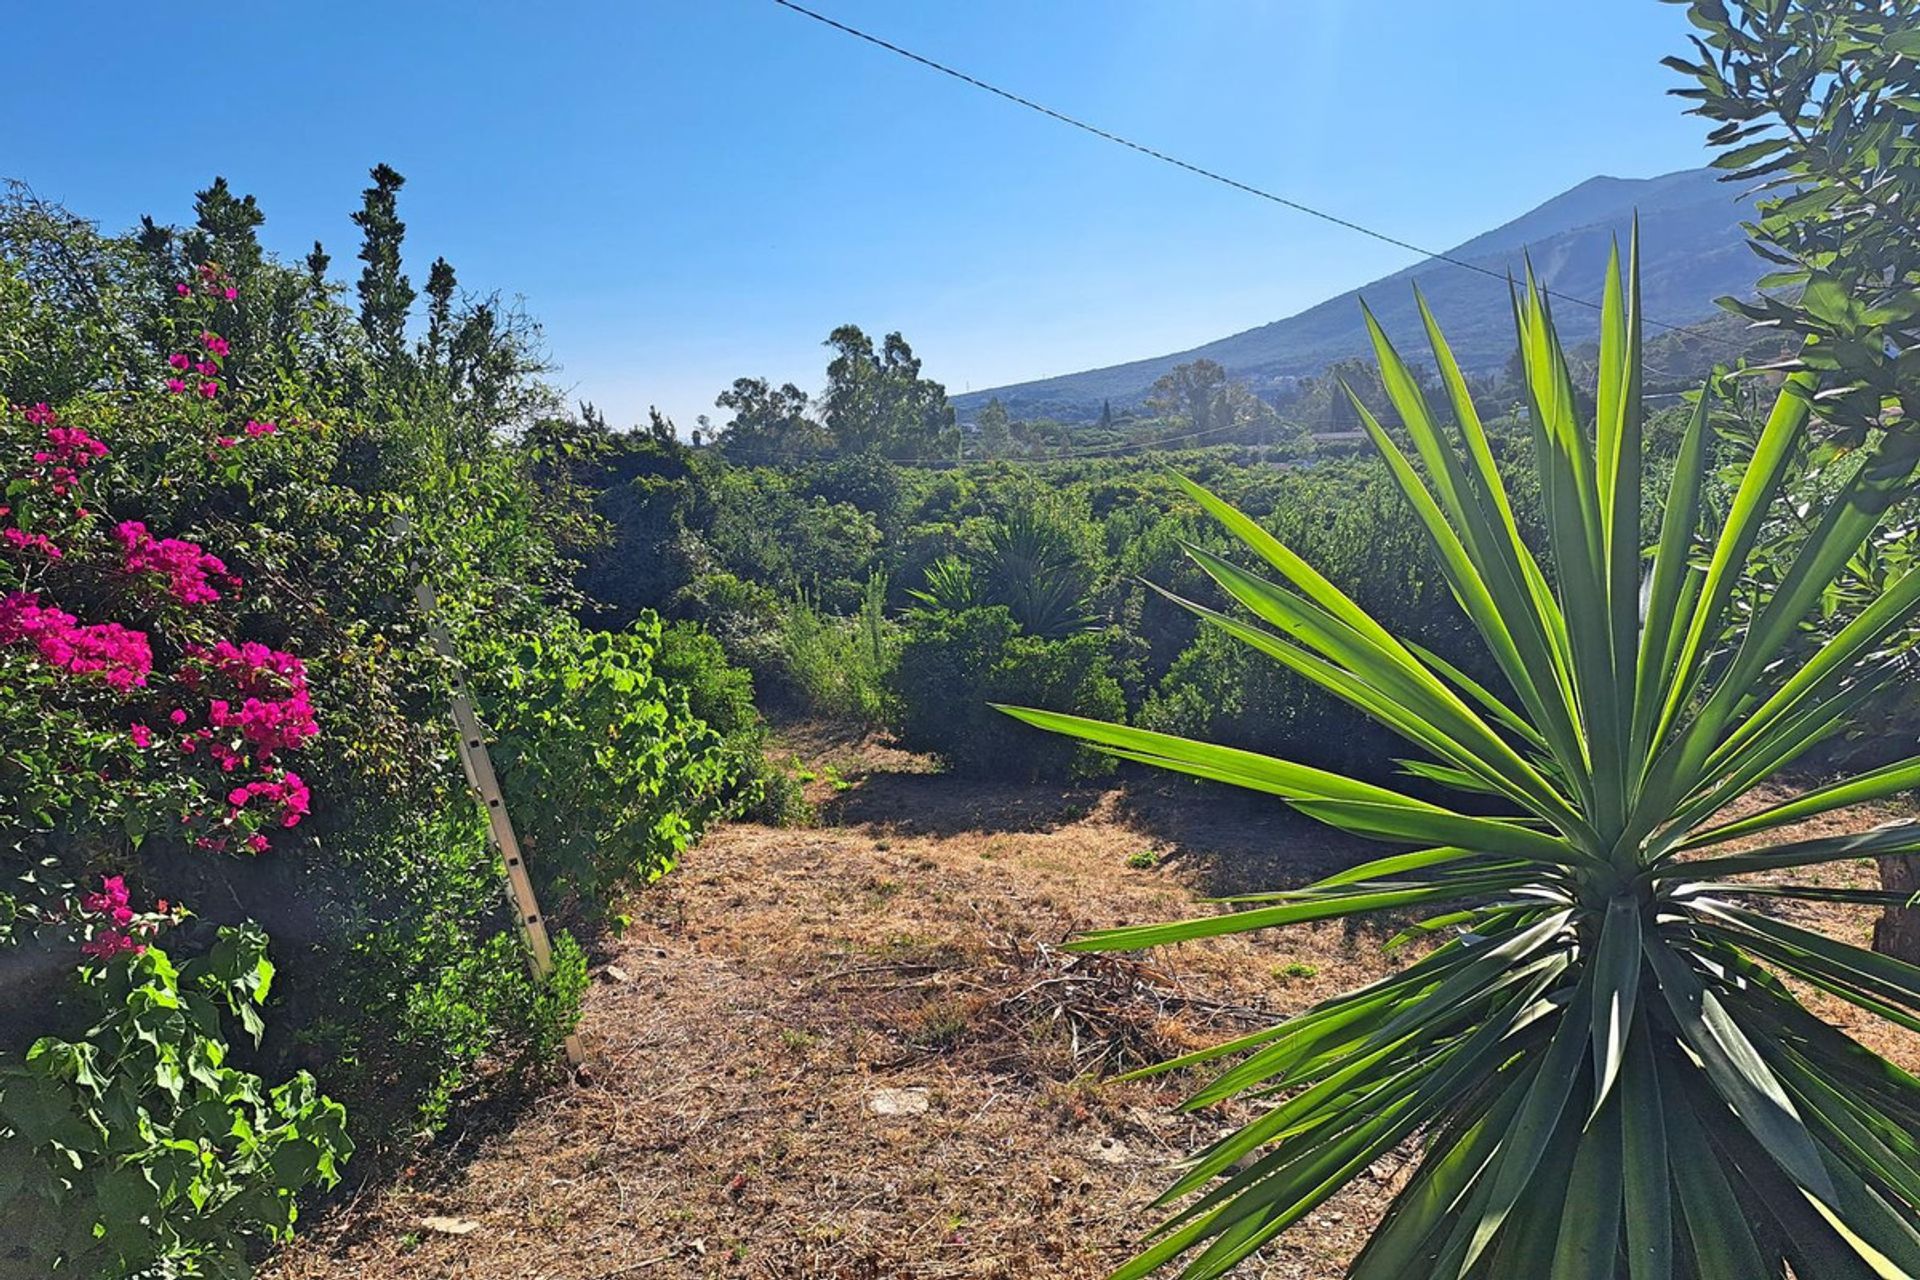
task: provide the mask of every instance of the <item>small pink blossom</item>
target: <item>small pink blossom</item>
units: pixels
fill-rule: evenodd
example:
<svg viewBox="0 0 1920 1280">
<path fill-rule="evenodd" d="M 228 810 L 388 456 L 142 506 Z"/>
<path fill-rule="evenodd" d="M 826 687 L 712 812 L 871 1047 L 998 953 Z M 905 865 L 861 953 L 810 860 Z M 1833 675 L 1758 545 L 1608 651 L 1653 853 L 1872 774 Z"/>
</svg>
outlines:
<svg viewBox="0 0 1920 1280">
<path fill-rule="evenodd" d="M 177 295 L 181 297 L 186 297 L 191 295 L 192 291 L 191 287 L 184 282 L 179 282 L 174 286 L 174 290 Z"/>
<path fill-rule="evenodd" d="M 165 383 L 166 388 L 169 393 L 178 395 L 184 393 L 186 389 L 186 385 L 183 380 L 176 378 L 168 378 Z"/>
<path fill-rule="evenodd" d="M 152 730 L 144 724 L 136 723 L 129 728 L 129 737 L 135 747 L 143 750 L 149 748 L 152 743 Z"/>
<path fill-rule="evenodd" d="M 212 381 L 205 381 L 200 384 L 197 390 L 200 396 L 207 399 L 213 399 L 218 393 L 218 384 Z"/>
<path fill-rule="evenodd" d="M 187 369 L 192 362 L 189 356 L 184 353 L 174 353 L 168 357 L 168 364 L 175 369 L 183 371 Z"/>
<path fill-rule="evenodd" d="M 276 423 L 249 420 L 245 425 L 244 432 L 248 437 L 259 437 L 276 433 L 279 429 Z"/>
<path fill-rule="evenodd" d="M 237 289 L 232 286 L 227 286 L 223 292 L 224 299 L 230 302 L 237 299 Z"/>
</svg>

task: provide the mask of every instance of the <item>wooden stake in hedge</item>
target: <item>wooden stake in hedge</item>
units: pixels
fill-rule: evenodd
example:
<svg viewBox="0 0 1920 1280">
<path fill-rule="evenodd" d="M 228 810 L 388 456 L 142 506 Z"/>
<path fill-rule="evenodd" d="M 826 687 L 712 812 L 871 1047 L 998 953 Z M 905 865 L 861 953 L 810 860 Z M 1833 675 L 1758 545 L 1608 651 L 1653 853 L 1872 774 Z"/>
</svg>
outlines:
<svg viewBox="0 0 1920 1280">
<path fill-rule="evenodd" d="M 449 682 L 451 713 L 458 735 L 458 754 L 468 782 L 484 803 L 487 813 L 489 842 L 504 864 L 510 898 L 527 948 L 530 969 L 537 983 L 545 983 L 553 969 L 550 941 L 543 916 L 486 747 L 484 734 L 467 689 L 464 672 L 449 632 L 438 619 L 436 594 L 423 580 L 415 585 L 415 600 L 426 622 L 428 635 L 434 649 L 450 663 Z M 568 1060 L 577 1069 L 585 1064 L 586 1054 L 577 1034 L 569 1034 L 564 1041 Z"/>
</svg>

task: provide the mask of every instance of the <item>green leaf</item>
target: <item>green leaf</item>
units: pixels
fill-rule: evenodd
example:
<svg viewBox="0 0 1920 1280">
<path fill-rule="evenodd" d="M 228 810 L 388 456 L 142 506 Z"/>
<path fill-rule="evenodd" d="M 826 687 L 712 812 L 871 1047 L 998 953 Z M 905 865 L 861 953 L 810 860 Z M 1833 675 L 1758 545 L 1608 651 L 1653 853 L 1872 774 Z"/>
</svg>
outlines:
<svg viewBox="0 0 1920 1280">
<path fill-rule="evenodd" d="M 1460 900 L 1523 882 L 1523 877 L 1507 875 L 1395 890 L 1339 894 L 1179 922 L 1098 930 L 1082 934 L 1068 943 L 1069 949 L 1084 951 L 1130 950 L 1316 920 L 1338 918 L 1409 906 Z"/>
<path fill-rule="evenodd" d="M 1641 907 L 1636 896 L 1619 895 L 1610 902 L 1601 927 L 1598 948 L 1593 962 L 1596 974 L 1595 999 L 1593 1003 L 1592 1039 L 1595 1082 L 1593 1110 L 1596 1115 L 1610 1098 L 1626 1052 L 1627 1040 L 1634 1023 L 1642 970 Z"/>
</svg>

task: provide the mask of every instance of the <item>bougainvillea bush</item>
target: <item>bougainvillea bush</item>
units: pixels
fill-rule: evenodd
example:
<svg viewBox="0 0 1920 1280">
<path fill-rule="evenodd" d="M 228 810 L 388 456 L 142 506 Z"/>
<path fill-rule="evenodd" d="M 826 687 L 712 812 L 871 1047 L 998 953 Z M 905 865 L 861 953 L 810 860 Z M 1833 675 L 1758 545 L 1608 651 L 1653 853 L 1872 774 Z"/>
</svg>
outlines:
<svg viewBox="0 0 1920 1280">
<path fill-rule="evenodd" d="M 110 1116 L 98 1146 L 80 1149 L 65 1214 L 109 1221 L 96 1162 L 163 1169 L 122 1149 L 120 1099 L 139 1097 L 156 1143 L 212 1114 L 177 1115 L 183 1094 L 149 1078 L 122 1090 L 102 1068 L 119 1027 L 179 1000 L 192 1016 L 167 1023 L 178 1052 L 244 1075 L 257 1140 L 275 1126 L 328 1137 L 327 1158 L 299 1159 L 208 1139 L 253 1235 L 284 1231 L 296 1190 L 332 1180 L 350 1132 L 367 1171 L 441 1121 L 476 1086 L 546 1060 L 576 1016 L 589 946 L 620 876 L 663 870 L 731 795 L 729 769 L 685 701 L 654 676 L 648 633 L 602 638 L 573 622 L 565 548 L 588 533 L 578 513 L 540 489 L 528 414 L 543 404 L 522 334 L 483 301 L 461 302 L 443 263 L 429 284 L 427 337 L 401 344 L 410 288 L 382 286 L 355 317 L 318 248 L 300 268 L 279 263 L 254 240 L 259 211 L 217 182 L 199 196 L 195 226 L 112 236 L 29 199 L 0 200 L 0 806 L 0 1061 L 6 1097 L 62 1098 L 74 1123 Z M 447 714 L 447 665 L 430 644 L 412 590 L 424 577 L 475 678 L 531 845 L 567 855 L 536 871 L 554 896 L 556 976 L 540 985 L 529 976 L 479 810 L 460 773 Z M 207 958 L 244 935 L 275 974 L 210 1020 L 193 1012 Z M 0 1107 L 0 1201 L 14 1207 L 54 1152 Z M 160 1214 L 214 1201 L 143 1172 Z M 180 1224 L 175 1273 L 191 1274 L 194 1227 Z M 538 655 L 528 672 L 487 670 Z"/>
<path fill-rule="evenodd" d="M 140 850 L 166 845 L 208 856 L 263 857 L 311 812 L 311 792 L 293 763 L 320 730 L 302 657 L 244 635 L 246 581 L 206 546 L 113 515 L 94 481 L 114 452 L 91 413 L 70 421 L 44 402 L 11 409 L 0 520 L 0 693 L 7 747 L 0 764 L 9 875 L 0 885 L 0 926 L 19 956 L 38 958 L 38 983 L 17 963 L 14 1009 L 14 1040 L 32 1036 L 20 1062 L 0 1062 L 0 1209 L 13 1262 L 79 1274 L 134 1275 L 158 1266 L 189 1274 L 239 1274 L 249 1239 L 285 1233 L 302 1189 L 332 1186 L 350 1149 L 342 1110 L 301 1070 L 275 1086 L 232 1062 L 224 1021 L 236 1021 L 258 1041 L 271 969 L 260 930 L 226 931 L 186 982 L 158 943 L 190 919 L 186 907 L 136 897 Z M 217 401 L 227 341 L 203 329 L 195 353 L 173 352 L 167 364 L 200 380 L 163 379 L 164 395 Z M 79 982 L 47 982 L 77 945 Z M 232 292 L 210 265 L 196 286 L 219 297 Z M 277 433 L 276 425 L 252 420 L 240 432 L 252 441 Z M 240 438 L 214 437 L 212 450 L 238 447 Z"/>
</svg>

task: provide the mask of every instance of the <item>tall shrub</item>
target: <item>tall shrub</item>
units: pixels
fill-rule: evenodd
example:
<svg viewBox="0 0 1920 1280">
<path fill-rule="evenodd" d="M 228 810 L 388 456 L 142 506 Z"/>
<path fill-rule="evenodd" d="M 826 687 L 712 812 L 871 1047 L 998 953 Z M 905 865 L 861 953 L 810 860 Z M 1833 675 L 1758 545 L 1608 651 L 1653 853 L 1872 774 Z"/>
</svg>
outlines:
<svg viewBox="0 0 1920 1280">
<path fill-rule="evenodd" d="M 1121 689 L 1111 670 L 1104 636 L 1088 632 L 1061 639 L 1025 635 L 1004 605 L 952 611 L 918 610 L 910 613 L 893 685 L 897 706 L 894 728 L 903 747 L 932 754 L 958 774 L 1026 781 L 1065 781 L 1108 772 L 1111 764 L 1094 752 L 1035 732 L 992 712 L 988 704 L 996 702 L 1034 703 L 1089 716 L 1120 716 L 1126 711 Z"/>
</svg>

